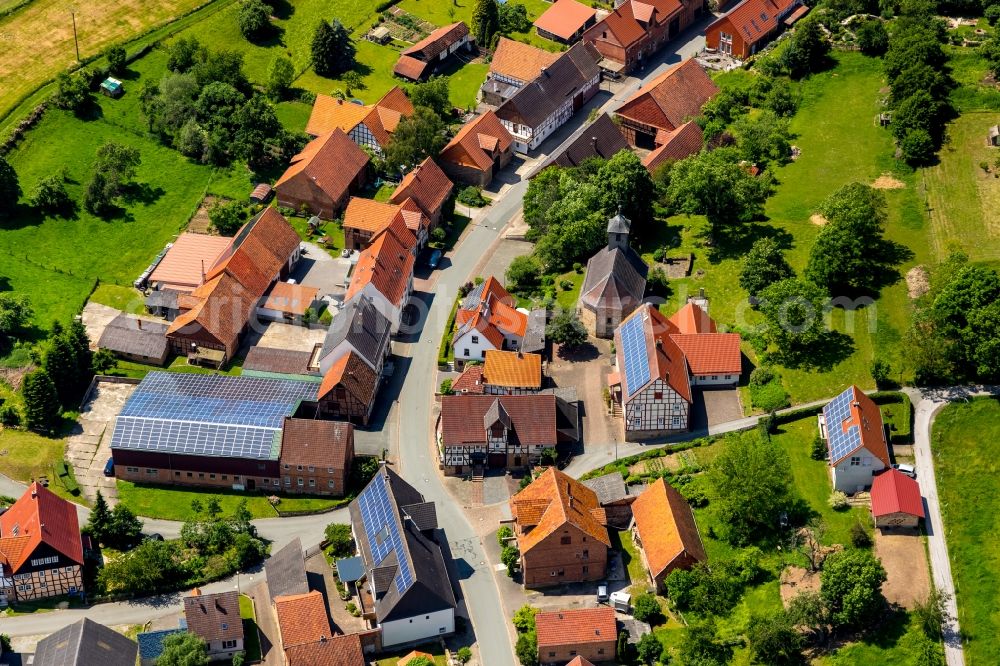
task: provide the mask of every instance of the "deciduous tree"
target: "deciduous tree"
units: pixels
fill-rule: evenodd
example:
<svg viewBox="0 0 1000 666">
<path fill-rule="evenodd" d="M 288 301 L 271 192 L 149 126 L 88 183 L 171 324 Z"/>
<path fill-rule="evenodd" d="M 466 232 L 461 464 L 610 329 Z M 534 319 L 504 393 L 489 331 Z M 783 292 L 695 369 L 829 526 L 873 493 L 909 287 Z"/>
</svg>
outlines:
<svg viewBox="0 0 1000 666">
<path fill-rule="evenodd" d="M 634 152 L 626 149 L 619 152 L 601 166 L 597 174 L 596 182 L 603 193 L 603 207 L 605 214 L 610 215 L 620 209 L 623 214 L 632 221 L 634 234 L 642 236 L 642 231 L 653 222 L 653 202 L 655 195 L 655 187 L 648 171 Z"/>
<path fill-rule="evenodd" d="M 91 101 L 89 76 L 83 69 L 72 73 L 62 72 L 58 75 L 56 80 L 57 90 L 53 98 L 54 104 L 59 108 L 79 113 Z"/>
<path fill-rule="evenodd" d="M 587 332 L 574 309 L 563 309 L 555 315 L 546 328 L 546 335 L 550 340 L 567 348 L 578 347 L 587 341 Z"/>
<path fill-rule="evenodd" d="M 4 217 L 15 209 L 21 190 L 17 173 L 4 156 L 0 154 L 0 218 Z"/>
<path fill-rule="evenodd" d="M 167 636 L 163 641 L 163 651 L 161 655 L 156 661 L 157 666 L 206 666 L 209 662 L 207 654 L 207 646 L 204 640 L 195 634 L 188 632 L 183 632 Z"/>
<path fill-rule="evenodd" d="M 683 637 L 679 650 L 680 657 L 685 665 L 700 666 L 723 666 L 730 663 L 733 651 L 731 647 L 720 640 L 713 620 L 709 619 L 690 623 L 685 629 Z"/>
<path fill-rule="evenodd" d="M 745 257 L 739 279 L 740 286 L 749 293 L 751 297 L 755 297 L 764 289 L 772 284 L 794 276 L 794 271 L 786 260 L 780 247 L 774 239 L 769 237 L 756 240 Z"/>
<path fill-rule="evenodd" d="M 120 45 L 116 45 L 109 48 L 106 53 L 106 57 L 108 62 L 108 71 L 112 74 L 119 75 L 125 73 L 127 66 L 127 54 L 125 48 Z"/>
<path fill-rule="evenodd" d="M 261 0 L 241 0 L 238 10 L 237 23 L 242 35 L 251 42 L 259 40 L 270 32 L 271 27 L 270 16 L 272 8 Z"/>
<path fill-rule="evenodd" d="M 411 87 L 409 91 L 409 97 L 414 107 L 425 107 L 431 109 L 443 119 L 450 117 L 452 107 L 449 95 L 449 81 L 447 77 L 435 76 L 426 82 L 417 84 Z"/>
<path fill-rule="evenodd" d="M 31 195 L 30 200 L 31 205 L 39 211 L 47 214 L 62 215 L 70 213 L 73 207 L 73 202 L 66 188 L 62 175 L 54 174 L 45 177 L 37 184 Z"/>
<path fill-rule="evenodd" d="M 803 642 L 802 635 L 798 632 L 785 611 L 781 610 L 766 614 L 752 614 L 747 624 L 746 636 L 755 663 L 766 664 L 777 666 L 799 664 L 803 662 L 801 651 Z"/>
<path fill-rule="evenodd" d="M 429 156 L 437 155 L 446 143 L 443 121 L 434 111 L 426 107 L 416 107 L 414 115 L 400 120 L 385 151 L 385 162 L 388 169 L 397 172 L 404 168 L 411 169 Z"/>
<path fill-rule="evenodd" d="M 824 562 L 821 574 L 821 598 L 829 610 L 832 622 L 836 625 L 851 627 L 863 627 L 884 609 L 886 603 L 880 588 L 886 579 L 886 572 L 876 557 L 868 550 L 852 549 L 831 554 Z"/>
<path fill-rule="evenodd" d="M 274 101 L 279 101 L 285 98 L 294 80 L 295 76 L 294 67 L 292 61 L 287 57 L 283 55 L 278 55 L 272 61 L 269 69 L 267 87 L 268 94 Z"/>
<path fill-rule="evenodd" d="M 764 316 L 766 326 L 765 335 L 767 339 L 777 350 L 778 354 L 791 358 L 808 352 L 824 341 L 825 332 L 824 317 L 827 298 L 823 291 L 810 281 L 794 278 L 789 278 L 772 284 L 759 293 L 759 309 Z"/>
</svg>

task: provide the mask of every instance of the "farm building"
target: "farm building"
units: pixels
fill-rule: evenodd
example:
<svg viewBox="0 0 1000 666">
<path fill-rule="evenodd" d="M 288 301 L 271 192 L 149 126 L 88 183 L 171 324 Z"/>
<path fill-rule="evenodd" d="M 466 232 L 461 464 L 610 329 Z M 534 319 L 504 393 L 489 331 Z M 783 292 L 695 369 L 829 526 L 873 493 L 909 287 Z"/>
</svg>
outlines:
<svg viewBox="0 0 1000 666">
<path fill-rule="evenodd" d="M 451 55 L 461 50 L 471 51 L 473 39 L 466 24 L 460 21 L 436 29 L 425 38 L 403 50 L 393 69 L 394 74 L 412 81 L 423 81 L 438 71 Z"/>
<path fill-rule="evenodd" d="M 480 89 L 481 101 L 496 108 L 511 97 L 522 87 L 539 76 L 543 68 L 548 67 L 559 57 L 559 53 L 550 52 L 540 48 L 504 37 L 500 37 L 492 58 L 486 80 Z"/>
<path fill-rule="evenodd" d="M 597 12 L 593 7 L 584 4 L 575 0 L 557 0 L 535 20 L 534 25 L 540 37 L 565 44 L 571 44 L 577 41 L 586 29 L 595 24 Z"/>
<path fill-rule="evenodd" d="M 304 208 L 312 214 L 324 219 L 332 219 L 343 209 L 350 194 L 360 189 L 365 184 L 369 159 L 367 154 L 338 127 L 313 140 L 291 159 L 289 166 L 275 184 L 278 204 L 300 210 Z"/>
<path fill-rule="evenodd" d="M 796 20 L 808 12 L 808 7 L 801 4 L 801 0 L 742 0 L 705 29 L 706 47 L 740 59 L 746 59 L 765 46 L 784 27 L 792 25 Z"/>
<path fill-rule="evenodd" d="M 121 313 L 109 322 L 97 343 L 98 349 L 108 349 L 117 357 L 142 363 L 164 366 L 169 354 L 169 348 L 166 337 L 167 324 L 146 320 Z"/>
<path fill-rule="evenodd" d="M 493 111 L 487 111 L 464 125 L 450 142 L 442 150 L 439 156 L 442 169 L 454 180 L 485 188 L 492 181 L 494 176 L 510 162 L 512 155 L 513 137 Z"/>
<path fill-rule="evenodd" d="M 917 481 L 896 469 L 888 469 L 874 478 L 871 489 L 871 512 L 877 528 L 907 527 L 914 528 L 918 526 L 919 522 L 925 515 L 920 489 Z"/>
<path fill-rule="evenodd" d="M 663 594 L 665 580 L 669 573 L 677 569 L 688 569 L 707 558 L 690 505 L 679 492 L 660 478 L 640 494 L 632 504 L 633 522 L 633 537 L 640 550 L 644 566 L 657 591 Z"/>
</svg>

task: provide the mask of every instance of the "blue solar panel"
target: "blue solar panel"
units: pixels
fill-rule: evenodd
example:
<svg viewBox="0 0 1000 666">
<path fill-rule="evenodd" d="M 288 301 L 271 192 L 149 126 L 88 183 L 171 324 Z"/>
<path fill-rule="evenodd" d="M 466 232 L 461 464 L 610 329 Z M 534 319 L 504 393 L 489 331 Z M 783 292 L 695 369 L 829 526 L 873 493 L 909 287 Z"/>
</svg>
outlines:
<svg viewBox="0 0 1000 666">
<path fill-rule="evenodd" d="M 841 459 L 861 446 L 861 436 L 859 424 L 852 424 L 845 430 L 842 424 L 852 418 L 851 411 L 851 405 L 854 400 L 853 388 L 849 388 L 832 400 L 823 410 L 826 430 L 830 448 L 831 463 Z"/>
<path fill-rule="evenodd" d="M 400 532 L 396 509 L 389 495 L 384 474 L 378 472 L 358 498 L 362 521 L 375 566 L 379 565 L 391 551 L 395 551 L 398 567 L 394 581 L 397 591 L 401 594 L 407 590 L 414 581 L 403 543 L 403 536 Z"/>
<path fill-rule="evenodd" d="M 646 342 L 644 332 L 644 318 L 643 314 L 637 314 L 623 324 L 620 328 L 620 332 L 624 365 L 626 394 L 631 395 L 642 386 L 648 382 L 650 377 L 650 369 Z"/>
<path fill-rule="evenodd" d="M 192 455 L 222 456 L 259 459 L 276 459 L 280 430 L 285 417 L 291 415 L 301 400 L 316 400 L 317 387 L 315 383 L 260 378 L 216 376 L 154 372 L 148 375 L 130 396 L 115 423 L 111 447 L 115 448 Z"/>
</svg>

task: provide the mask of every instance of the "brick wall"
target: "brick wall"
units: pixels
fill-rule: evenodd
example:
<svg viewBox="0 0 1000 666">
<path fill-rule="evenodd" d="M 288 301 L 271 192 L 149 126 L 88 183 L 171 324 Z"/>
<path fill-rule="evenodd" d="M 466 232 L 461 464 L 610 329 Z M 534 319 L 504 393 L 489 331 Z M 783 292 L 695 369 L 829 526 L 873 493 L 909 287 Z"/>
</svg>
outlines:
<svg viewBox="0 0 1000 666">
<path fill-rule="evenodd" d="M 522 568 L 525 586 L 530 588 L 545 587 L 564 583 L 598 581 L 604 578 L 607 562 L 607 547 L 599 541 L 595 540 L 574 526 L 568 525 L 535 544 L 529 551 L 522 554 Z"/>
</svg>

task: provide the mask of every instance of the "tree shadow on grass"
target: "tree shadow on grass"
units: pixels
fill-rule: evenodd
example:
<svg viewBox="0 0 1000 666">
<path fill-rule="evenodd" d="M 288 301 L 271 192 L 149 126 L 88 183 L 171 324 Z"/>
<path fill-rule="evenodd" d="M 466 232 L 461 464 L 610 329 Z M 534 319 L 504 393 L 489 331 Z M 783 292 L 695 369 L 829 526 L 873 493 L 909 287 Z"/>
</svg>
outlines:
<svg viewBox="0 0 1000 666">
<path fill-rule="evenodd" d="M 772 238 L 783 250 L 792 247 L 793 237 L 788 231 L 763 222 L 736 224 L 721 228 L 713 233 L 709 225 L 700 235 L 709 246 L 708 257 L 710 263 L 717 264 L 727 259 L 735 259 L 743 257 L 757 240 L 765 238 Z"/>
<path fill-rule="evenodd" d="M 854 353 L 855 347 L 853 339 L 848 335 L 839 331 L 825 331 L 816 343 L 799 349 L 786 349 L 776 354 L 776 360 L 782 365 L 791 369 L 810 370 L 822 372 L 827 372 Z"/>
<path fill-rule="evenodd" d="M 294 6 L 287 0 L 269 0 L 268 4 L 272 7 L 272 16 L 279 20 L 287 20 L 291 18 L 295 11 Z"/>
<path fill-rule="evenodd" d="M 594 344 L 589 341 L 577 346 L 569 347 L 559 344 L 557 354 L 561 359 L 572 362 L 586 362 L 597 358 L 601 354 Z"/>
<path fill-rule="evenodd" d="M 161 187 L 157 186 L 152 186 L 147 183 L 130 183 L 125 186 L 122 198 L 126 204 L 137 204 L 150 205 L 159 199 L 165 194 L 165 190 Z"/>
</svg>

